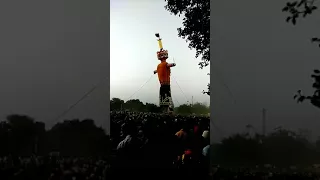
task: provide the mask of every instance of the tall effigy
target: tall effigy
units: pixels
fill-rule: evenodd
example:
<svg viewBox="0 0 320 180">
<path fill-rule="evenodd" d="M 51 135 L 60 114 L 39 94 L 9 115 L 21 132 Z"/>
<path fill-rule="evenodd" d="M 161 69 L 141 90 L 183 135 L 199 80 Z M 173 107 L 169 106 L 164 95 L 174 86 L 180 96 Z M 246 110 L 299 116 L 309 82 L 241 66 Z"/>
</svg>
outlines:
<svg viewBox="0 0 320 180">
<path fill-rule="evenodd" d="M 174 63 L 169 63 L 167 62 L 168 56 L 168 51 L 163 49 L 162 40 L 160 37 L 159 33 L 155 34 L 155 35 L 158 39 L 157 38 L 160 51 L 157 51 L 157 57 L 160 62 L 157 67 L 157 68 L 154 72 L 154 74 L 158 73 L 159 84 L 160 82 L 159 100 L 159 104 L 161 108 L 165 111 L 169 112 L 173 111 L 173 104 L 172 100 L 170 83 L 171 67 L 173 67 L 177 65 Z"/>
</svg>

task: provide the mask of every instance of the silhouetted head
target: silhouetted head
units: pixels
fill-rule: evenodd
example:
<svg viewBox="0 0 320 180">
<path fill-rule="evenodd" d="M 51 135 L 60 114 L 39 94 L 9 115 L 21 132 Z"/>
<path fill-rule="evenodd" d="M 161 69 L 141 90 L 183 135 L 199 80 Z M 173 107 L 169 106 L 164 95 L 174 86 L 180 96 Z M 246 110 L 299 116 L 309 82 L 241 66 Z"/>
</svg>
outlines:
<svg viewBox="0 0 320 180">
<path fill-rule="evenodd" d="M 122 134 L 126 136 L 127 135 L 135 135 L 136 131 L 136 126 L 133 126 L 135 125 L 131 122 L 126 122 L 128 123 L 123 123 L 121 127 Z"/>
</svg>

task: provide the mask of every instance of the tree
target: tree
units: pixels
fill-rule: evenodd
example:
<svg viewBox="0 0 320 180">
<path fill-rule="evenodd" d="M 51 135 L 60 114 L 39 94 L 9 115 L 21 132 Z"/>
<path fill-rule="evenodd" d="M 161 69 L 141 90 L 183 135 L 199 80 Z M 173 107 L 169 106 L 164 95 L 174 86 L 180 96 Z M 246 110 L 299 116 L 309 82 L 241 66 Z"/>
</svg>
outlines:
<svg viewBox="0 0 320 180">
<path fill-rule="evenodd" d="M 225 159 L 226 163 L 236 165 L 241 165 L 241 166 L 259 162 L 259 158 L 261 158 L 261 156 L 259 156 L 258 145 L 259 145 L 257 140 L 253 139 L 247 139 L 245 135 L 241 134 L 236 134 L 234 135 L 229 137 L 222 140 L 222 150 L 221 154 Z"/>
<path fill-rule="evenodd" d="M 286 21 L 291 23 L 294 25 L 296 25 L 298 19 L 301 18 L 305 18 L 313 13 L 317 8 L 317 7 L 315 4 L 316 0 L 298 0 L 291 2 L 287 2 L 285 7 L 281 10 L 284 12 L 288 12 L 290 14 L 286 19 Z M 319 43 L 318 44 L 319 48 L 320 46 L 320 39 L 316 37 L 312 37 L 314 38 L 311 38 L 311 42 Z"/>
<path fill-rule="evenodd" d="M 206 94 L 210 96 L 211 89 L 210 88 L 210 83 L 208 83 L 207 87 L 207 91 L 203 90 L 203 94 Z M 210 76 L 210 73 L 206 74 Z"/>
<path fill-rule="evenodd" d="M 134 111 L 143 112 L 145 108 L 144 107 L 143 101 L 142 103 L 139 99 L 130 99 L 132 100 L 127 100 L 129 101 L 125 102 L 124 106 L 126 110 Z"/>
<path fill-rule="evenodd" d="M 112 111 L 117 110 L 121 110 L 123 108 L 124 102 L 124 101 L 118 98 L 112 98 L 110 101 L 110 110 Z"/>
<path fill-rule="evenodd" d="M 201 60 L 198 65 L 202 69 L 210 64 L 210 0 L 201 0 L 197 1 L 193 0 L 182 0 L 178 1 L 174 0 L 165 0 L 167 4 L 165 5 L 165 9 L 175 16 L 179 16 L 184 15 L 183 22 L 183 27 L 178 28 L 178 36 L 186 40 L 189 44 L 189 49 L 195 49 L 196 53 L 195 57 L 197 58 L 201 55 Z M 208 86 L 208 91 L 204 91 L 205 94 L 210 95 L 210 83 Z"/>
<path fill-rule="evenodd" d="M 10 140 L 11 127 L 10 126 L 7 121 L 3 121 L 1 122 L 0 123 L 0 140 L 2 149 L 1 147 L 0 150 L 0 156 L 3 156 L 9 154 L 10 150 L 9 144 Z"/>
<path fill-rule="evenodd" d="M 125 110 L 129 111 L 140 112 L 145 112 L 158 113 L 162 112 L 161 108 L 155 104 L 151 103 L 144 103 L 139 100 L 140 99 L 131 99 L 125 102 L 119 98 L 112 98 L 110 101 L 110 105 L 112 110 L 115 111 Z M 179 114 L 183 114 L 185 115 L 189 114 L 206 115 L 211 112 L 210 111 L 210 107 L 205 104 L 197 102 L 192 105 L 188 104 L 183 104 L 179 106 L 174 108 L 174 111 Z"/>
<path fill-rule="evenodd" d="M 320 151 L 316 151 L 316 145 L 310 142 L 296 132 L 280 128 L 269 134 L 266 136 L 262 136 L 258 134 L 251 138 L 247 138 L 245 134 L 236 134 L 226 138 L 222 140 L 221 144 L 215 144 L 215 150 L 212 155 L 212 161 L 216 163 L 220 163 L 224 165 L 256 166 L 258 164 L 272 164 L 278 166 L 283 166 L 287 167 L 295 164 L 306 165 L 317 162 L 320 158 Z M 318 147 L 319 147 L 320 142 L 319 140 Z"/>
<path fill-rule="evenodd" d="M 43 136 L 45 132 L 45 127 L 44 123 L 39 122 L 35 122 L 34 119 L 28 116 L 24 115 L 12 114 L 14 115 L 11 115 L 7 116 L 7 120 L 8 126 L 10 129 L 8 132 L 8 137 L 10 140 L 8 146 L 10 152 L 17 155 L 29 155 L 35 152 L 35 144 L 37 143 L 38 139 L 37 137 Z"/>
<path fill-rule="evenodd" d="M 69 120 L 65 120 L 64 122 L 55 124 L 49 131 L 45 131 L 45 125 L 43 122 L 39 122 L 30 117 L 25 115 L 14 114 L 8 116 L 6 121 L 0 122 L 0 142 L 1 140 L 0 156 L 6 156 L 10 154 L 14 156 L 29 156 L 33 154 L 40 155 L 46 155 L 52 152 L 59 152 L 63 155 L 94 156 L 100 156 L 108 157 L 111 153 L 110 149 L 111 145 L 109 136 L 104 131 L 101 127 L 97 127 L 92 119 L 85 119 L 81 121 L 77 119 Z"/>
<path fill-rule="evenodd" d="M 294 100 L 295 98 L 299 104 L 300 103 L 306 100 L 310 101 L 312 105 L 313 105 L 318 108 L 320 108 L 320 71 L 318 70 L 314 70 L 314 74 L 311 75 L 311 76 L 314 80 L 315 81 L 312 86 L 315 90 L 313 94 L 308 96 L 303 95 L 301 90 L 298 90 L 297 94 L 294 96 Z"/>
<path fill-rule="evenodd" d="M 157 105 L 150 103 L 146 103 L 145 107 L 145 111 L 148 112 L 157 113 L 161 112 L 161 110 Z"/>
<path fill-rule="evenodd" d="M 181 105 L 179 107 L 175 108 L 176 113 L 181 114 L 192 114 L 192 109 L 191 105 L 185 104 Z"/>
<path fill-rule="evenodd" d="M 194 103 L 191 108 L 193 113 L 200 115 L 202 115 L 210 113 L 210 107 L 207 106 L 201 103 L 197 103 L 199 102 L 195 103 Z"/>
<path fill-rule="evenodd" d="M 315 4 L 316 0 L 298 0 L 291 2 L 287 2 L 286 6 L 282 9 L 283 12 L 287 12 L 290 14 L 286 19 L 287 22 L 291 22 L 294 25 L 296 25 L 298 19 L 301 18 L 305 18 L 313 13 L 317 8 Z M 298 103 L 305 101 L 303 100 L 308 100 L 316 107 L 320 108 L 320 96 L 319 92 L 320 88 L 320 81 L 319 77 L 320 71 L 318 70 L 314 70 L 314 74 L 311 77 L 315 79 L 315 83 L 313 84 L 313 88 L 315 88 L 314 94 L 309 96 L 305 96 L 303 95 L 301 90 L 299 90 L 297 94 L 294 97 L 295 100 L 296 98 Z M 316 37 L 312 37 L 314 38 L 311 38 L 311 42 L 317 43 L 320 48 L 320 39 Z"/>
<path fill-rule="evenodd" d="M 206 114 L 210 113 L 210 107 L 207 106 L 201 103 L 197 103 L 199 102 L 192 104 L 194 105 L 188 104 L 183 104 L 175 108 L 175 112 L 179 114 L 187 115 L 189 114 L 204 115 L 208 115 Z"/>
<path fill-rule="evenodd" d="M 298 18 L 302 17 L 304 18 L 313 13 L 313 11 L 317 9 L 317 8 L 315 5 L 316 0 L 298 0 L 291 2 L 287 2 L 285 7 L 283 7 L 282 11 L 285 12 L 289 12 L 291 15 L 287 17 L 286 21 L 289 22 L 290 22 L 295 25 Z"/>
<path fill-rule="evenodd" d="M 69 155 L 88 156 L 93 155 L 97 156 L 101 156 L 105 155 L 109 153 L 110 145 L 109 139 L 104 132 L 102 128 L 97 127 L 92 119 L 86 119 L 82 121 L 76 119 L 71 120 L 66 120 L 62 123 L 58 123 L 54 126 L 48 131 L 50 144 L 49 145 L 51 151 L 59 151 L 63 155 Z"/>
</svg>

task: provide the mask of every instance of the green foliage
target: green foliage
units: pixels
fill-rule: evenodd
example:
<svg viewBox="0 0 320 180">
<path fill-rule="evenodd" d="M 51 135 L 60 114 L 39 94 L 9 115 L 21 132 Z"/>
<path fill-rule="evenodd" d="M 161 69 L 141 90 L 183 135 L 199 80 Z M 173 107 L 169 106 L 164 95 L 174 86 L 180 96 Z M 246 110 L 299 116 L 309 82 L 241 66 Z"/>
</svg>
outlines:
<svg viewBox="0 0 320 180">
<path fill-rule="evenodd" d="M 145 111 L 148 112 L 160 112 L 159 107 L 157 105 L 150 103 L 146 103 L 145 107 Z"/>
<path fill-rule="evenodd" d="M 181 105 L 180 106 L 175 108 L 175 112 L 177 112 L 179 114 L 192 114 L 192 109 L 191 105 L 185 104 Z"/>
<path fill-rule="evenodd" d="M 126 101 L 126 103 L 124 104 L 124 108 L 127 110 L 132 111 L 136 111 L 141 112 L 145 111 L 145 106 L 143 102 L 142 102 L 138 99 L 133 99 Z"/>
<path fill-rule="evenodd" d="M 115 110 L 119 110 L 123 108 L 122 106 L 124 105 L 124 101 L 118 98 L 112 98 L 110 101 L 110 108 L 111 106 L 110 110 L 112 111 Z"/>
<path fill-rule="evenodd" d="M 147 103 L 145 104 L 139 100 L 135 99 L 129 100 L 125 102 L 122 100 L 118 98 L 113 98 L 110 101 L 111 110 L 114 111 L 126 110 L 130 111 L 141 112 L 148 112 L 157 113 L 161 112 L 161 109 L 156 105 L 151 103 Z M 210 111 L 210 107 L 204 104 L 200 103 L 196 103 L 192 105 L 190 104 L 183 104 L 179 106 L 174 109 L 175 113 L 187 115 L 188 114 L 206 115 L 211 112 Z"/>
<path fill-rule="evenodd" d="M 145 104 L 138 99 L 132 99 L 125 102 L 125 101 L 118 98 L 112 98 L 110 101 L 110 110 L 112 111 L 116 111 L 125 110 L 137 112 L 149 112 L 156 113 L 161 112 L 161 109 L 156 105 L 151 103 L 147 103 Z"/>
<path fill-rule="evenodd" d="M 236 134 L 222 140 L 221 144 L 214 144 L 212 149 L 212 160 L 214 164 L 230 165 L 237 166 L 239 165 L 244 166 L 254 166 L 258 164 L 270 164 L 287 167 L 293 165 L 310 165 L 319 162 L 320 158 L 320 149 L 319 145 L 320 143 L 319 139 L 316 145 L 308 141 L 307 138 L 299 134 L 299 133 L 283 129 L 279 129 L 274 132 L 266 136 L 262 136 L 257 133 L 254 137 L 250 137 L 246 134 Z"/>
<path fill-rule="evenodd" d="M 108 152 L 110 147 L 108 143 L 109 142 L 108 138 L 105 134 L 104 130 L 102 128 L 96 127 L 93 120 L 89 119 L 86 119 L 82 121 L 75 119 L 73 120 L 66 120 L 62 123 L 58 123 L 54 126 L 48 132 L 48 137 L 49 141 L 54 143 L 50 143 L 50 149 L 55 150 L 59 150 L 61 154 L 69 156 L 71 155 L 75 156 L 84 156 L 88 154 L 93 155 L 98 155 L 102 156 Z"/>
<path fill-rule="evenodd" d="M 286 19 L 286 22 L 293 23 L 291 24 L 296 25 L 298 19 L 301 18 L 305 18 L 313 13 L 314 13 L 315 10 L 317 10 L 317 6 L 315 5 L 316 1 L 317 0 L 295 0 L 297 1 L 287 2 L 285 7 L 283 7 L 282 11 L 285 12 L 289 13 L 289 15 Z M 314 38 L 311 38 L 311 42 L 317 43 L 320 48 L 320 39 L 316 37 L 312 37 Z"/>
<path fill-rule="evenodd" d="M 192 105 L 190 103 L 189 105 L 187 104 L 180 105 L 179 107 L 175 108 L 175 112 L 179 114 L 183 114 L 187 115 L 188 114 L 205 115 L 209 113 L 210 113 L 210 107 L 207 106 L 203 104 L 199 103 L 196 103 Z"/>
<path fill-rule="evenodd" d="M 298 19 L 301 18 L 306 18 L 307 16 L 312 14 L 316 9 L 317 11 L 317 6 L 315 5 L 316 1 L 317 0 L 298 0 L 291 2 L 287 2 L 286 6 L 282 9 L 283 12 L 287 12 L 290 14 L 286 19 L 287 22 L 291 22 L 294 25 L 296 25 Z M 314 95 L 306 96 L 303 95 L 301 90 L 300 89 L 294 97 L 295 100 L 296 98 L 298 103 L 305 101 L 303 100 L 308 100 L 312 103 L 311 104 L 318 108 L 320 108 L 320 93 L 319 95 L 320 87 L 320 75 L 319 77 L 320 71 L 318 70 L 314 70 L 314 74 L 310 77 L 314 78 L 315 82 L 313 83 L 313 87 L 315 90 L 313 94 Z M 317 43 L 320 48 L 320 38 L 314 37 L 312 39 L 311 37 L 311 42 L 316 43 Z"/>
<path fill-rule="evenodd" d="M 210 96 L 210 91 L 211 93 L 210 89 L 211 91 L 210 84 L 209 82 L 207 86 L 207 91 L 203 90 L 203 94 L 206 94 Z M 210 75 L 209 73 L 208 75 Z"/>
<path fill-rule="evenodd" d="M 202 56 L 200 61 L 198 65 L 202 69 L 210 64 L 210 0 L 201 0 L 197 1 L 193 0 L 182 0 L 178 1 L 174 0 L 165 0 L 166 2 L 165 9 L 171 13 L 171 14 L 180 16 L 182 15 L 184 16 L 183 21 L 183 27 L 178 28 L 178 36 L 186 40 L 189 44 L 189 49 L 196 49 L 196 58 Z M 207 89 L 209 90 L 204 92 L 205 94 L 210 95 L 210 88 Z"/>
<path fill-rule="evenodd" d="M 312 86 L 315 90 L 313 94 L 308 96 L 303 95 L 301 90 L 298 90 L 297 94 L 294 96 L 294 100 L 295 98 L 299 104 L 300 103 L 306 100 L 309 100 L 313 106 L 320 108 L 320 71 L 318 70 L 314 70 L 314 72 L 311 76 L 314 80 L 314 82 Z"/>
</svg>

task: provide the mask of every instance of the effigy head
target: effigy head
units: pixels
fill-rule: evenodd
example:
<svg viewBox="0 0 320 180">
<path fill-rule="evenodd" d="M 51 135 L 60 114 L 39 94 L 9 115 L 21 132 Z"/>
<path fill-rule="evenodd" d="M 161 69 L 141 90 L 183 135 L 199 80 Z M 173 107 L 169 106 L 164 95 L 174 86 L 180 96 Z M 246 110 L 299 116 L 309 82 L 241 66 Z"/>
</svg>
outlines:
<svg viewBox="0 0 320 180">
<path fill-rule="evenodd" d="M 161 50 L 157 52 L 157 56 L 158 60 L 166 60 L 168 57 L 168 51 L 166 50 Z"/>
<path fill-rule="evenodd" d="M 157 42 L 158 40 L 158 43 L 160 51 L 157 52 L 157 56 L 158 60 L 164 61 L 165 60 L 168 58 L 168 51 L 163 49 L 162 40 L 160 37 L 159 33 L 157 33 L 154 35 L 158 38 Z"/>
</svg>

